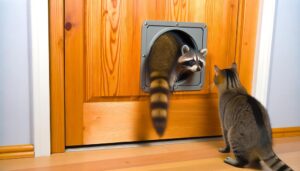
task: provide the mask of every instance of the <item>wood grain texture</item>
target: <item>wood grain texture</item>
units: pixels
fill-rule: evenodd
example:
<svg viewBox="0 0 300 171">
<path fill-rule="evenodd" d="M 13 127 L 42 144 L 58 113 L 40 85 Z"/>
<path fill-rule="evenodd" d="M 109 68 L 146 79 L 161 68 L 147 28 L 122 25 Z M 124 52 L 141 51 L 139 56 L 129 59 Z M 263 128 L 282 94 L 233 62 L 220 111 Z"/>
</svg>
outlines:
<svg viewBox="0 0 300 171">
<path fill-rule="evenodd" d="M 151 118 L 149 116 L 148 106 L 149 104 L 149 100 L 143 100 L 145 101 L 119 102 L 109 102 L 85 103 L 84 108 L 84 133 L 83 131 L 84 139 L 84 144 L 110 143 L 119 142 L 141 141 L 159 139 L 152 126 Z M 170 106 L 170 114 L 168 120 L 168 124 L 165 135 L 161 139 L 188 138 L 186 137 L 212 136 L 221 135 L 218 115 L 214 115 L 217 113 L 217 96 L 207 96 L 200 98 L 197 96 L 194 97 L 187 97 L 171 99 Z"/>
<path fill-rule="evenodd" d="M 25 144 L 23 145 L 5 146 L 0 146 L 0 160 L 6 159 L 10 159 L 23 158 L 34 157 L 34 149 L 33 145 L 29 144 Z"/>
<path fill-rule="evenodd" d="M 233 167 L 223 162 L 226 157 L 232 154 L 226 154 L 220 153 L 216 150 L 223 145 L 222 140 L 200 139 L 192 141 L 176 141 L 167 143 L 149 143 L 141 145 L 129 146 L 118 146 L 114 148 L 110 147 L 105 149 L 84 150 L 75 152 L 68 152 L 60 154 L 56 154 L 46 157 L 42 157 L 26 159 L 12 160 L 0 160 L 0 170 L 16 170 L 21 171 L 44 170 L 51 170 L 60 171 L 69 170 L 76 171 L 87 170 L 98 171 L 102 170 L 127 171 L 147 171 L 151 170 L 162 171 L 192 171 L 205 170 L 209 171 L 213 170 L 222 171 L 238 171 L 242 169 Z M 289 138 L 274 138 L 274 150 L 280 158 L 295 170 L 300 170 L 299 156 L 300 154 L 300 137 L 293 137 Z M 244 168 L 242 170 L 254 170 L 258 169 Z"/>
<path fill-rule="evenodd" d="M 208 59 L 207 64 L 206 77 L 210 79 L 205 81 L 207 85 L 209 90 L 214 93 L 218 93 L 216 89 L 213 82 L 214 72 L 214 65 L 218 65 L 221 68 L 229 67 L 235 60 L 236 37 L 237 27 L 238 4 L 238 0 L 223 1 L 221 0 L 219 1 L 205 1 L 205 20 L 204 20 L 207 24 L 208 29 L 207 46 L 209 52 L 207 58 Z M 194 9 L 195 11 L 198 9 Z"/>
<path fill-rule="evenodd" d="M 65 148 L 65 124 L 64 126 L 65 118 L 65 111 L 64 102 L 65 104 L 64 94 L 65 90 L 64 89 L 64 54 L 64 12 L 63 14 L 64 9 L 64 5 L 63 0 L 49 0 L 49 15 L 50 23 L 49 21 L 50 31 L 50 38 L 49 36 L 50 42 L 50 96 L 51 110 L 50 108 L 51 116 L 51 153 L 64 152 Z"/>
<path fill-rule="evenodd" d="M 66 144 L 75 145 L 82 144 L 83 140 L 82 129 L 83 131 L 82 123 L 83 121 L 82 116 L 83 112 L 84 90 L 84 54 L 85 50 L 84 41 L 84 11 L 81 9 L 84 9 L 84 2 L 82 1 L 65 0 L 65 23 L 71 23 L 71 30 L 65 30 L 65 113 L 66 121 L 65 130 Z"/>
<path fill-rule="evenodd" d="M 236 61 L 238 64 L 238 68 L 240 77 L 242 83 L 249 92 L 251 92 L 252 88 L 253 73 L 254 65 L 255 50 L 256 48 L 257 30 L 258 18 L 260 6 L 260 0 L 240 0 L 239 5 L 239 11 L 240 9 L 238 20 L 238 35 L 237 40 L 236 57 Z"/>
<path fill-rule="evenodd" d="M 148 106 L 146 101 L 147 97 L 140 88 L 140 68 L 141 30 L 142 23 L 146 20 L 201 22 L 206 23 L 208 30 L 207 45 L 209 52 L 207 58 L 207 65 L 204 90 L 200 91 L 174 93 L 173 98 L 177 100 L 170 103 L 179 104 L 178 98 L 184 97 L 187 101 L 192 96 L 197 96 L 198 100 L 190 101 L 194 106 L 205 106 L 207 99 L 204 95 L 211 96 L 217 93 L 213 83 L 213 65 L 218 65 L 223 68 L 230 66 L 232 62 L 236 61 L 241 69 L 241 79 L 249 90 L 252 80 L 252 68 L 254 49 L 253 42 L 256 32 L 247 32 L 257 20 L 250 18 L 258 16 L 250 13 L 250 11 L 258 12 L 254 5 L 248 5 L 249 0 L 231 0 L 227 1 L 219 0 L 212 1 L 208 0 L 168 0 L 164 1 L 156 0 L 112 0 L 97 0 L 79 1 L 65 0 L 65 22 L 70 23 L 72 27 L 65 31 L 65 83 L 66 145 L 71 146 L 97 142 L 88 137 L 93 137 L 100 143 L 111 142 L 112 138 L 116 142 L 145 139 L 155 139 L 150 130 L 151 126 L 147 113 Z M 201 129 L 196 123 L 206 123 L 204 112 L 212 118 L 217 118 L 217 101 L 212 101 L 210 107 L 212 107 L 210 111 L 197 108 L 193 116 L 200 113 L 199 120 L 190 125 L 195 130 Z M 127 135 L 118 140 L 113 136 L 111 128 L 120 121 L 119 115 L 124 119 L 124 129 L 114 130 L 121 135 Z M 190 117 L 183 118 L 172 109 L 169 115 L 179 122 L 189 123 Z M 219 122 L 215 120 L 211 127 L 206 130 L 213 135 L 214 126 L 218 126 Z M 170 133 L 169 137 L 183 136 L 178 129 Z M 142 128 L 144 120 L 149 129 L 140 131 L 137 136 L 137 128 Z M 250 42 L 251 46 L 244 46 L 241 42 Z M 192 112 L 194 108 L 186 108 L 186 113 Z M 170 121 L 170 127 L 175 126 L 176 122 Z M 204 136 L 205 132 L 198 132 L 198 136 Z M 113 108 L 114 114 L 110 114 L 110 108 Z M 196 137 L 196 130 L 191 134 Z"/>
<path fill-rule="evenodd" d="M 86 77 L 86 100 L 90 100 L 99 97 L 132 96 L 138 96 L 143 95 L 140 88 L 140 68 L 141 30 L 142 23 L 146 20 L 164 20 L 171 21 L 202 22 L 207 23 L 208 31 L 208 46 L 209 52 L 208 57 L 205 87 L 206 92 L 211 89 L 213 75 L 211 71 L 213 68 L 212 64 L 217 64 L 221 67 L 227 66 L 233 62 L 235 57 L 238 7 L 238 0 L 224 1 L 208 1 L 204 0 L 180 1 L 181 0 L 174 1 L 170 0 L 164 1 L 151 1 L 149 0 L 141 2 L 140 0 L 131 1 L 121 0 L 117 1 L 96 0 L 92 1 L 87 1 L 85 5 L 85 13 L 86 55 L 86 72 L 84 73 Z M 203 94 L 203 91 L 195 91 L 187 94 Z"/>
</svg>

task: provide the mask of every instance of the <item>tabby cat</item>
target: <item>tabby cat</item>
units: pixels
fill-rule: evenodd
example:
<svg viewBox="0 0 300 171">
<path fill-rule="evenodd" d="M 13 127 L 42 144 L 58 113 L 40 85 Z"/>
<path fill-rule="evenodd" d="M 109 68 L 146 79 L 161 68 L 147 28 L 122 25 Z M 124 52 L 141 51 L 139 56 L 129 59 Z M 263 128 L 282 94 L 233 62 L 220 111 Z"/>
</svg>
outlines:
<svg viewBox="0 0 300 171">
<path fill-rule="evenodd" d="M 272 148 L 272 135 L 269 117 L 266 109 L 254 97 L 250 96 L 240 82 L 237 71 L 237 67 L 235 63 L 233 63 L 232 68 L 226 69 L 220 69 L 216 66 L 214 66 L 215 73 L 214 82 L 218 89 L 219 97 L 219 110 L 225 145 L 225 147 L 219 149 L 219 152 L 228 153 L 231 148 L 235 156 L 235 159 L 228 157 L 223 161 L 226 163 L 238 167 L 242 167 L 252 163 L 257 163 L 262 159 L 272 170 L 283 171 L 293 170 L 289 166 L 282 162 L 274 152 Z"/>
<path fill-rule="evenodd" d="M 201 52 L 197 52 L 188 46 L 182 38 L 173 32 L 166 32 L 159 37 L 154 43 L 150 51 L 149 56 L 148 66 L 149 70 L 150 86 L 150 108 L 153 125 L 158 135 L 161 136 L 163 135 L 166 127 L 167 121 L 168 105 L 170 92 L 174 90 L 173 87 L 175 82 L 179 80 L 181 75 L 188 72 L 196 72 L 201 70 L 205 64 L 205 56 L 207 52 L 207 49 L 202 49 Z"/>
</svg>

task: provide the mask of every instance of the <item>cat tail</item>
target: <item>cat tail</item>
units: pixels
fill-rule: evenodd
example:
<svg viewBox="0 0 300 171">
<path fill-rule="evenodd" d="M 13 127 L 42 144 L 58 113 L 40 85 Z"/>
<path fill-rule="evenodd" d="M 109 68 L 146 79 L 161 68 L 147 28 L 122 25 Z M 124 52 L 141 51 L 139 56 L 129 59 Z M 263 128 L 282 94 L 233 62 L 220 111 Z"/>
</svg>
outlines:
<svg viewBox="0 0 300 171">
<path fill-rule="evenodd" d="M 160 137 L 163 136 L 165 130 L 167 125 L 167 117 L 169 100 L 170 90 L 170 86 L 168 81 L 166 77 L 163 76 L 158 72 L 153 71 L 150 75 L 150 109 L 152 121 L 154 127 L 157 133 Z"/>
<path fill-rule="evenodd" d="M 268 167 L 269 167 L 274 171 L 293 171 L 293 169 L 291 168 L 285 163 L 273 152 L 269 154 L 267 158 L 262 159 Z"/>
</svg>

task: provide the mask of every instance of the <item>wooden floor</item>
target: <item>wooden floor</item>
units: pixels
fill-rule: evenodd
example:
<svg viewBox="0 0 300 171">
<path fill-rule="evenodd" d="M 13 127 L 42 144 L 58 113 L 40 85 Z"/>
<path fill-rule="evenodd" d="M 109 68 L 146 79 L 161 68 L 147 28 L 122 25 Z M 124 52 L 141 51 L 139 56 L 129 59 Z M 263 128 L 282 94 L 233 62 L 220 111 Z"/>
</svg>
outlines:
<svg viewBox="0 0 300 171">
<path fill-rule="evenodd" d="M 13 170 L 26 171 L 33 170 L 46 171 L 50 170 L 61 171 L 80 171 L 84 170 L 93 171 L 107 170 L 124 171 L 145 171 L 149 170 L 162 171 L 207 171 L 220 170 L 224 171 L 235 170 L 240 170 L 223 163 L 223 159 L 228 155 L 221 154 L 217 152 L 217 148 L 223 145 L 222 141 L 219 139 L 208 139 L 202 140 L 197 139 L 192 141 L 183 141 L 168 143 L 143 144 L 136 147 L 130 147 L 126 146 L 116 148 L 68 152 L 61 154 L 55 154 L 48 157 L 43 157 L 23 159 L 0 160 L 0 171 Z M 300 137 L 291 137 L 287 138 L 275 138 L 274 143 L 274 148 L 279 157 L 295 170 L 300 170 Z M 249 168 L 244 170 L 254 170 Z"/>
</svg>

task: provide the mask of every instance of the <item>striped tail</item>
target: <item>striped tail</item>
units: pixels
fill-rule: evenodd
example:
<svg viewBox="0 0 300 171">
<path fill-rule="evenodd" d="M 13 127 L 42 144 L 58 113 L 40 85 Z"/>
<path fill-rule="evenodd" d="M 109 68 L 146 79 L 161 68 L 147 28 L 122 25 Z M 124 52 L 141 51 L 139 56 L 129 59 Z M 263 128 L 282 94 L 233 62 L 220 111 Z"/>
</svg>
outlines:
<svg viewBox="0 0 300 171">
<path fill-rule="evenodd" d="M 158 135 L 161 136 L 163 135 L 166 128 L 167 122 L 168 105 L 170 90 L 170 86 L 166 78 L 167 77 L 160 76 L 159 72 L 152 72 L 150 75 L 150 81 L 151 79 L 150 86 L 150 108 L 153 125 Z"/>
<path fill-rule="evenodd" d="M 293 171 L 293 169 L 292 169 L 279 158 L 278 157 L 274 152 L 273 152 L 271 156 L 265 159 L 262 160 L 273 170 L 276 171 Z"/>
</svg>

